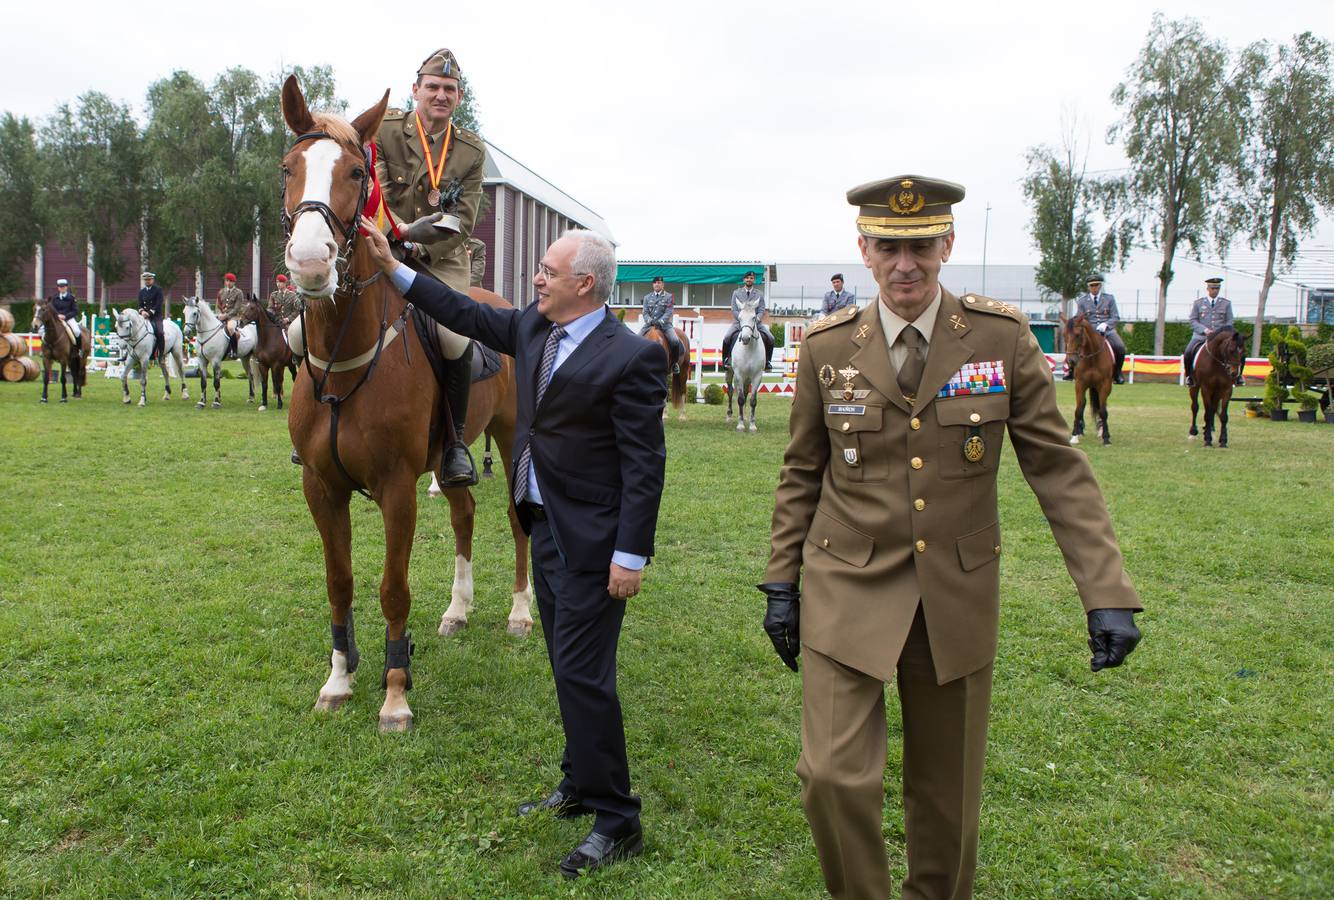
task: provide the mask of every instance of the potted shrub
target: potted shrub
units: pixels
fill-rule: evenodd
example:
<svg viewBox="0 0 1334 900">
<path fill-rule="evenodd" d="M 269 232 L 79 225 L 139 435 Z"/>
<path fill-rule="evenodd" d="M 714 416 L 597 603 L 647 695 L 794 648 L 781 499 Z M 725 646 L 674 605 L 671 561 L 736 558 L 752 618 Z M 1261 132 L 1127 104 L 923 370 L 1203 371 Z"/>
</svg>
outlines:
<svg viewBox="0 0 1334 900">
<path fill-rule="evenodd" d="M 1259 418 L 1262 414 L 1262 407 L 1260 401 L 1252 400 L 1246 403 L 1245 408 L 1245 416 L 1248 418 Z"/>
<path fill-rule="evenodd" d="M 1308 368 L 1312 370 L 1311 383 L 1324 382 L 1326 397 L 1326 405 L 1324 416 L 1326 422 L 1334 425 L 1334 404 L 1328 404 L 1328 397 L 1331 383 L 1334 379 L 1334 343 L 1322 343 L 1311 346 L 1308 350 L 1306 363 Z"/>
<path fill-rule="evenodd" d="M 1289 327 L 1286 339 L 1288 354 L 1288 373 L 1293 384 L 1290 394 L 1291 398 L 1299 403 L 1298 419 L 1303 422 L 1312 423 L 1316 422 L 1316 411 L 1319 405 L 1320 395 L 1308 389 L 1314 372 L 1307 364 L 1307 346 L 1301 338 L 1300 330 L 1294 325 Z"/>
<path fill-rule="evenodd" d="M 1265 388 L 1262 408 L 1273 421 L 1286 421 L 1288 416 L 1283 404 L 1289 397 L 1289 390 L 1286 385 L 1290 378 L 1289 367 L 1290 356 L 1286 337 L 1283 331 L 1276 326 L 1271 328 L 1270 337 L 1272 348 L 1268 358 L 1270 365 L 1270 370 L 1265 379 Z"/>
</svg>

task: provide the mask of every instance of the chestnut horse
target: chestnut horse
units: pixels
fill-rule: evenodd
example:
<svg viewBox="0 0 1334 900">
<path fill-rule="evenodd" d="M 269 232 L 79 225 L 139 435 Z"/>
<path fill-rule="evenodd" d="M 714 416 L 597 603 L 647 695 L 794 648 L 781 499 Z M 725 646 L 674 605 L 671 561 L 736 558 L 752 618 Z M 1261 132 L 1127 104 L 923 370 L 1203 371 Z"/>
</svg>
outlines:
<svg viewBox="0 0 1334 900">
<path fill-rule="evenodd" d="M 1085 391 L 1093 409 L 1093 415 L 1104 445 L 1111 444 L 1107 420 L 1107 399 L 1113 386 L 1114 356 L 1111 346 L 1082 313 L 1063 321 L 1066 351 L 1074 360 L 1076 404 L 1072 434 L 1069 442 L 1075 446 L 1084 432 Z"/>
<path fill-rule="evenodd" d="M 91 352 L 91 331 L 86 326 L 82 331 L 79 345 L 75 346 L 63 322 L 46 301 L 39 299 L 34 308 L 32 330 L 42 329 L 43 382 L 40 402 L 47 404 L 52 365 L 58 363 L 60 368 L 61 402 L 68 402 L 66 375 L 68 367 L 75 398 L 82 398 L 82 390 L 86 383 L 87 360 Z"/>
<path fill-rule="evenodd" d="M 374 178 L 366 149 L 381 124 L 390 92 L 350 124 L 335 116 L 311 114 L 294 76 L 282 86 L 282 107 L 286 123 L 298 137 L 283 158 L 285 261 L 305 302 L 302 327 L 307 358 L 294 386 L 289 411 L 289 432 L 302 461 L 303 492 L 323 543 L 332 625 L 331 672 L 319 695 L 316 710 L 335 710 L 351 696 L 351 676 L 359 659 L 353 626 L 350 497 L 355 489 L 375 500 L 382 514 L 386 547 L 379 602 L 386 621 L 386 650 L 382 687 L 387 692 L 378 717 L 381 731 L 407 730 L 414 719 L 404 693 L 411 687 L 408 566 L 415 532 L 418 476 L 438 466 L 445 429 L 442 392 L 407 304 L 371 258 L 364 241 L 358 241 L 358 222 Z M 504 357 L 502 371 L 473 390 L 465 436 L 469 442 L 485 429 L 500 445 L 508 474 L 515 419 L 514 361 Z M 515 545 L 516 572 L 509 631 L 527 635 L 532 625 L 526 539 L 511 504 L 508 512 Z M 475 501 L 466 489 L 450 489 L 449 494 L 459 560 L 470 560 Z M 502 297 L 475 289 L 470 296 L 493 305 L 506 304 Z M 455 597 L 462 578 L 471 594 L 471 569 L 455 572 Z"/>
<path fill-rule="evenodd" d="M 251 361 L 257 366 L 258 378 L 261 388 L 261 402 L 257 410 L 262 411 L 267 409 L 269 386 L 271 380 L 278 410 L 283 408 L 284 369 L 290 369 L 295 384 L 297 371 L 287 339 L 285 326 L 272 312 L 264 308 L 252 293 L 243 305 L 238 317 L 238 328 L 254 323 L 256 330 L 256 340 Z"/>
<path fill-rule="evenodd" d="M 1220 423 L 1218 447 L 1228 447 L 1228 406 L 1236 379 L 1240 376 L 1245 362 L 1245 347 L 1243 335 L 1231 328 L 1222 328 L 1211 334 L 1197 352 L 1194 367 L 1194 383 L 1190 388 L 1192 418 L 1189 436 L 1192 440 L 1198 433 L 1196 422 L 1199 406 L 1199 396 L 1203 395 L 1205 412 L 1204 421 L 1204 446 L 1213 446 L 1213 421 L 1216 412 Z"/>
<path fill-rule="evenodd" d="M 673 328 L 683 347 L 679 371 L 673 374 L 670 366 L 671 352 L 668 339 L 659 327 L 654 326 L 643 336 L 661 346 L 669 362 L 666 374 L 668 380 L 671 404 L 678 414 L 677 418 L 681 421 L 685 420 L 685 401 L 691 370 L 691 348 L 688 336 L 679 328 Z M 667 409 L 664 405 L 663 419 L 668 417 Z"/>
</svg>

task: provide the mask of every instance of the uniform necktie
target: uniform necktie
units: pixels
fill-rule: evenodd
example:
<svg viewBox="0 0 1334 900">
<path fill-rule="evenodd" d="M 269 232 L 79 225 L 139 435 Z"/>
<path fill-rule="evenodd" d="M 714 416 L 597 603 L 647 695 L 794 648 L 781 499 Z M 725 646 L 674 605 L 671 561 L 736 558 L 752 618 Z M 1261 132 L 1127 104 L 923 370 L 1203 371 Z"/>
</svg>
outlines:
<svg viewBox="0 0 1334 900">
<path fill-rule="evenodd" d="M 560 342 L 566 335 L 566 331 L 562 326 L 553 323 L 545 344 L 537 380 L 534 410 L 540 405 L 549 383 Z M 528 478 L 532 455 L 531 436 L 524 445 L 516 471 L 515 483 L 512 491 L 516 507 L 522 503 L 527 494 Z"/>
<path fill-rule="evenodd" d="M 914 399 L 924 370 L 924 361 L 921 355 L 921 334 L 911 323 L 901 331 L 898 340 L 905 350 L 904 360 L 898 371 L 897 379 L 901 392 L 906 399 Z"/>
</svg>

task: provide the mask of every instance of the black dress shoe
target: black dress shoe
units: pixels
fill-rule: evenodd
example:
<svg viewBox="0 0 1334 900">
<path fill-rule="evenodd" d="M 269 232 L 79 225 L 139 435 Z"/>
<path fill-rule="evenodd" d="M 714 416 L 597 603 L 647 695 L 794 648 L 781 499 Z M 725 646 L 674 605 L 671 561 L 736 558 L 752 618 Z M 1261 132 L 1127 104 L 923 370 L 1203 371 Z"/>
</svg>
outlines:
<svg viewBox="0 0 1334 900">
<path fill-rule="evenodd" d="M 563 858 L 560 864 L 561 875 L 570 880 L 611 864 L 640 854 L 643 849 L 643 830 L 638 828 L 627 836 L 618 839 L 593 831 L 572 851 Z"/>
<path fill-rule="evenodd" d="M 557 789 L 544 799 L 527 802 L 517 807 L 517 814 L 522 817 L 541 811 L 552 811 L 557 818 L 568 819 L 593 814 L 594 810 L 578 802 Z"/>
</svg>

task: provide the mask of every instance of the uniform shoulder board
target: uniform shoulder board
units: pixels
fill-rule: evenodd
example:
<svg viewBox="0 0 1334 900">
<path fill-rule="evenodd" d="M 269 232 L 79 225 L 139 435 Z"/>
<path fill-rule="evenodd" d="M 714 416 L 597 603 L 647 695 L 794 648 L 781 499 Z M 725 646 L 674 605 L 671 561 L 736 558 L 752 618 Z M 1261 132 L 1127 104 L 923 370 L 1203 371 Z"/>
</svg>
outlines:
<svg viewBox="0 0 1334 900">
<path fill-rule="evenodd" d="M 822 316 L 811 323 L 806 330 L 807 335 L 828 330 L 842 324 L 852 322 L 861 310 L 854 306 L 848 306 L 833 313 Z"/>
<path fill-rule="evenodd" d="M 384 120 L 399 120 L 404 118 L 406 114 L 404 110 L 400 108 L 391 107 L 386 110 L 384 117 Z"/>
<path fill-rule="evenodd" d="M 1025 317 L 1015 305 L 976 294 L 964 294 L 960 299 L 966 310 L 982 312 L 1009 318 L 1016 321 L 1024 321 Z"/>
<path fill-rule="evenodd" d="M 480 135 L 473 131 L 456 125 L 455 130 L 456 138 L 473 145 L 479 149 L 483 147 L 483 140 Z"/>
</svg>

